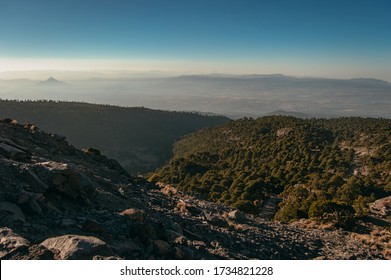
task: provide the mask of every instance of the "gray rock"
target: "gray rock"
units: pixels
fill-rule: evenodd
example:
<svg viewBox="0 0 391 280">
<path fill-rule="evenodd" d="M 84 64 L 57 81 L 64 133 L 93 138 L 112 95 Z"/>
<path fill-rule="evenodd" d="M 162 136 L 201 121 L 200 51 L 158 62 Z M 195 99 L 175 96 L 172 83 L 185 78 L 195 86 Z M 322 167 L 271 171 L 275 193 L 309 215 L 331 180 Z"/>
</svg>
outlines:
<svg viewBox="0 0 391 280">
<path fill-rule="evenodd" d="M 125 240 L 123 241 L 117 241 L 113 247 L 112 247 L 114 252 L 118 255 L 122 257 L 132 258 L 133 257 L 137 255 L 141 252 L 142 252 L 142 248 L 135 242 L 131 240 Z"/>
<path fill-rule="evenodd" d="M 157 234 L 155 229 L 152 225 L 144 223 L 140 223 L 138 222 L 131 226 L 131 227 L 129 231 L 129 237 L 133 238 L 137 238 L 136 237 L 142 242 L 144 242 L 148 240 L 149 239 L 153 240 L 157 239 Z"/>
<path fill-rule="evenodd" d="M 42 210 L 40 206 L 37 201 L 37 199 L 42 199 L 43 195 L 31 192 L 26 191 L 22 189 L 17 193 L 11 193 L 7 195 L 7 200 L 20 206 L 24 213 L 30 215 L 40 215 L 42 214 Z"/>
<path fill-rule="evenodd" d="M 0 143 L 0 155 L 4 156 L 5 157 L 16 161 L 20 161 L 24 162 L 25 161 L 29 161 L 31 158 L 31 156 L 22 150 L 9 145 L 4 143 Z"/>
<path fill-rule="evenodd" d="M 24 247 L 14 251 L 3 258 L 3 259 L 16 260 L 53 260 L 54 258 L 54 253 L 46 248 L 40 245 L 33 245 L 29 247 Z"/>
<path fill-rule="evenodd" d="M 83 204 L 90 205 L 91 203 L 90 199 L 95 189 L 95 184 L 85 175 L 75 170 L 69 169 L 61 171 L 54 174 L 52 178 L 52 184 L 54 189 L 58 192 L 82 203 Z"/>
<path fill-rule="evenodd" d="M 25 217 L 21 209 L 15 204 L 7 202 L 0 202 L 0 211 L 6 212 L 11 214 L 12 219 L 16 221 L 18 220 L 24 222 L 25 222 Z"/>
<path fill-rule="evenodd" d="M 246 215 L 242 212 L 238 210 L 234 210 L 228 213 L 228 218 L 229 218 L 238 222 L 242 222 L 246 220 Z"/>
<path fill-rule="evenodd" d="M 125 210 L 120 213 L 119 214 L 119 215 L 124 216 L 128 218 L 133 221 L 143 222 L 145 218 L 145 214 L 144 211 L 138 209 L 130 208 Z"/>
<path fill-rule="evenodd" d="M 20 178 L 25 182 L 31 187 L 31 190 L 30 191 L 37 193 L 44 193 L 49 188 L 37 175 L 32 169 L 28 168 L 25 168 L 20 174 Z"/>
<path fill-rule="evenodd" d="M 14 252 L 14 251 L 22 249 L 27 249 L 30 245 L 29 241 L 19 235 L 14 233 L 11 229 L 4 227 L 0 229 L 0 259 L 2 259 L 7 255 Z"/>
<path fill-rule="evenodd" d="M 64 235 L 47 239 L 40 244 L 58 255 L 55 256 L 59 259 L 80 260 L 84 260 L 93 259 L 94 256 L 99 255 L 106 256 L 110 256 L 114 255 L 112 251 L 108 248 L 105 242 L 97 238 L 92 236 L 70 235 Z"/>
</svg>

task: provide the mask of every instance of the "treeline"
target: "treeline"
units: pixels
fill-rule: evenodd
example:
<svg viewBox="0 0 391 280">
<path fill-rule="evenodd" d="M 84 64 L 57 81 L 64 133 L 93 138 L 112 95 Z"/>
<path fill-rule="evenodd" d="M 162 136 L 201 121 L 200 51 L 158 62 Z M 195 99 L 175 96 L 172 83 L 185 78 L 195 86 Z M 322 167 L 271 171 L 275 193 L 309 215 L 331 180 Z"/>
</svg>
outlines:
<svg viewBox="0 0 391 280">
<path fill-rule="evenodd" d="M 230 205 L 251 213 L 257 213 L 270 194 L 279 194 L 283 200 L 275 218 L 282 221 L 321 216 L 334 210 L 350 212 L 356 215 L 362 215 L 366 213 L 368 203 L 391 193 L 391 119 L 355 118 L 319 119 L 304 119 L 280 116 L 271 116 L 254 119 L 242 119 L 230 122 L 215 128 L 204 129 L 181 140 L 175 144 L 174 156 L 170 163 L 153 175 L 149 180 L 166 182 L 209 200 Z"/>
<path fill-rule="evenodd" d="M 101 105 L 76 102 L 49 101 L 45 100 L 32 101 L 0 100 L 0 118 L 12 118 L 21 123 L 33 123 L 46 132 L 60 134 L 66 136 L 69 141 L 78 148 L 91 147 L 99 149 L 104 155 L 118 160 L 130 174 L 145 173 L 156 169 L 172 156 L 172 145 L 184 135 L 205 127 L 221 124 L 230 120 L 226 117 L 214 116 L 205 116 L 197 113 L 175 112 L 148 109 L 141 107 L 126 108 L 117 106 Z"/>
</svg>

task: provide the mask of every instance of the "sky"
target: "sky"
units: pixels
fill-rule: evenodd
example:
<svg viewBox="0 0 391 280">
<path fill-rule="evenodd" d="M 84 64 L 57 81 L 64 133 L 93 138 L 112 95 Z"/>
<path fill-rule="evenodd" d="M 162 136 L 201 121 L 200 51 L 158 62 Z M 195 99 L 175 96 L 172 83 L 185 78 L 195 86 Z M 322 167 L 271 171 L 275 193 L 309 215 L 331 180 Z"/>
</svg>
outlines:
<svg viewBox="0 0 391 280">
<path fill-rule="evenodd" d="M 369 77 L 391 81 L 391 1 L 385 0 L 356 1 L 275 0 L 112 0 L 0 0 L 0 71 L 61 70 L 97 70 L 163 71 L 183 73 L 221 73 L 246 74 L 253 73 L 264 74 L 279 73 L 291 75 L 350 78 L 355 77 Z"/>
</svg>

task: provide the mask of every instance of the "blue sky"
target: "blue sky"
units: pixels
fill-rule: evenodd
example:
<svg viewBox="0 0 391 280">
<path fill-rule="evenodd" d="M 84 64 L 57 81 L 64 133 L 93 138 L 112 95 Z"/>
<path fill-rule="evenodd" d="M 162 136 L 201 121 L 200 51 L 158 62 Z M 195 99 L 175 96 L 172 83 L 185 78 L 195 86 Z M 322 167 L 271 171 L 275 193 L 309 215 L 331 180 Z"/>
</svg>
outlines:
<svg viewBox="0 0 391 280">
<path fill-rule="evenodd" d="M 101 68 L 140 70 L 166 70 L 188 72 L 271 73 L 280 73 L 302 75 L 349 77 L 366 76 L 391 80 L 391 1 L 342 1 L 311 1 L 215 0 L 60 0 L 0 0 L 0 71 L 13 70 L 53 68 L 76 68 L 88 61 L 91 68 Z"/>
</svg>

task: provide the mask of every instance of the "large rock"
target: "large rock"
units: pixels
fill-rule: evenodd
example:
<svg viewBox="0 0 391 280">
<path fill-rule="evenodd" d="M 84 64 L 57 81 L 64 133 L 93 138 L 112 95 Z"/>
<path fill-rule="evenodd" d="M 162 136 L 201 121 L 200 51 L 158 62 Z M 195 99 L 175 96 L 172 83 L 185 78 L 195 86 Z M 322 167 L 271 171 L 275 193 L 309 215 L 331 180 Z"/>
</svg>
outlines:
<svg viewBox="0 0 391 280">
<path fill-rule="evenodd" d="M 65 235 L 47 239 L 41 243 L 41 245 L 54 252 L 58 259 L 81 260 L 89 260 L 93 259 L 95 255 L 108 256 L 112 256 L 113 254 L 104 241 L 92 236 L 69 235 Z"/>
<path fill-rule="evenodd" d="M 390 216 L 391 214 L 391 196 L 387 197 L 377 200 L 370 205 L 370 210 L 371 212 L 381 216 Z"/>
<path fill-rule="evenodd" d="M 1 202 L 0 205 L 0 211 L 6 212 L 11 214 L 11 218 L 16 221 L 20 221 L 25 222 L 25 217 L 21 209 L 15 204 L 7 202 Z"/>
<path fill-rule="evenodd" d="M 137 209 L 131 208 L 125 210 L 120 213 L 119 214 L 119 215 L 124 216 L 128 218 L 133 221 L 143 222 L 145 219 L 145 215 L 144 211 Z"/>
<path fill-rule="evenodd" d="M 54 189 L 58 192 L 62 194 L 80 202 L 87 205 L 91 204 L 90 198 L 94 191 L 95 187 L 94 183 L 85 175 L 75 170 L 68 169 L 66 170 L 62 170 L 55 173 L 52 178 L 52 184 Z"/>
<path fill-rule="evenodd" d="M 113 251 L 118 255 L 125 258 L 126 259 L 131 259 L 138 255 L 142 252 L 142 248 L 135 242 L 131 240 L 125 240 L 121 241 L 117 241 L 114 246 L 112 246 Z"/>
<path fill-rule="evenodd" d="M 27 153 L 22 150 L 15 147 L 7 144 L 5 143 L 0 143 L 0 155 L 4 156 L 5 157 L 16 161 L 20 161 L 25 162 L 30 160 L 31 158 L 31 156 Z"/>
<path fill-rule="evenodd" d="M 54 258 L 54 253 L 46 248 L 40 245 L 33 245 L 29 247 L 21 247 L 21 248 L 10 253 L 6 255 L 3 259 L 12 260 L 53 260 Z"/>
<path fill-rule="evenodd" d="M 146 223 L 135 222 L 129 229 L 129 237 L 134 238 L 138 238 L 141 242 L 145 242 L 149 239 L 153 240 L 157 239 L 157 234 L 155 228 L 155 227 L 150 224 Z"/>
<path fill-rule="evenodd" d="M 6 257 L 6 256 L 19 250 L 27 250 L 30 244 L 29 241 L 19 235 L 14 233 L 11 229 L 7 228 L 3 227 L 5 228 L 0 228 L 0 259 L 2 259 Z"/>
<path fill-rule="evenodd" d="M 25 214 L 32 215 L 40 215 L 42 214 L 42 210 L 40 206 L 37 201 L 37 200 L 41 200 L 43 198 L 43 194 L 35 193 L 27 191 L 26 191 L 22 189 L 19 192 L 15 193 L 9 193 L 7 196 L 7 200 L 16 204 L 22 209 Z"/>
<path fill-rule="evenodd" d="M 246 219 L 246 215 L 242 212 L 238 210 L 234 210 L 228 213 L 228 218 L 229 218 L 235 221 L 240 222 L 244 222 Z"/>
<path fill-rule="evenodd" d="M 32 169 L 28 168 L 26 168 L 20 173 L 19 177 L 30 186 L 31 190 L 30 191 L 37 193 L 43 193 L 49 188 L 36 174 Z"/>
</svg>

